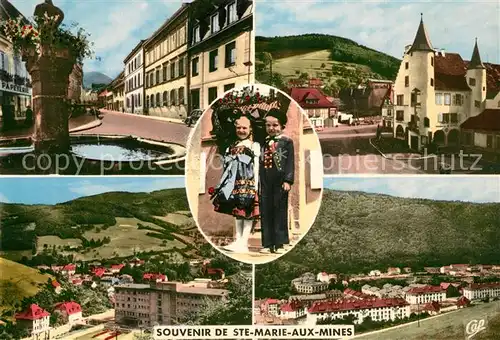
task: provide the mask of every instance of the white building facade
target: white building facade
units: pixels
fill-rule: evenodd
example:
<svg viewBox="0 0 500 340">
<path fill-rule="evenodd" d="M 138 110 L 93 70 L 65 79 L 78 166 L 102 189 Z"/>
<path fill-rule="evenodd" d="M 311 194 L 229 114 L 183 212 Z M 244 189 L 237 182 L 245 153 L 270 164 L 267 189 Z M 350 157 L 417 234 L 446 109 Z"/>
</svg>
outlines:
<svg viewBox="0 0 500 340">
<path fill-rule="evenodd" d="M 192 3 L 194 13 L 198 14 L 190 18 L 189 64 L 190 70 L 190 109 L 207 109 L 214 100 L 233 88 L 254 82 L 254 67 L 255 61 L 253 47 L 254 36 L 253 21 L 254 3 L 249 0 L 225 0 L 211 7 L 197 8 L 197 2 Z"/>
<path fill-rule="evenodd" d="M 470 300 L 476 300 L 486 298 L 492 298 L 500 296 L 500 282 L 494 283 L 473 284 L 463 288 L 463 296 Z"/>
<path fill-rule="evenodd" d="M 423 304 L 435 301 L 440 302 L 444 301 L 446 298 L 446 290 L 445 290 L 439 286 L 428 286 L 424 287 L 418 287 L 410 289 L 406 293 L 405 298 L 407 302 L 413 305 L 418 304 Z"/>
<path fill-rule="evenodd" d="M 19 55 L 15 55 L 12 47 L 12 43 L 4 36 L 0 33 L 0 121 L 2 126 L 8 127 L 15 126 L 17 122 L 25 120 L 25 113 L 27 106 L 31 106 L 32 97 L 31 78 L 24 63 Z"/>
<path fill-rule="evenodd" d="M 426 31 L 423 21 L 421 19 L 413 44 L 406 47 L 403 58 L 397 76 L 394 89 L 394 134 L 396 138 L 405 139 L 412 149 L 421 150 L 432 142 L 441 146 L 458 146 L 460 142 L 460 124 L 470 118 L 478 115 L 484 110 L 486 97 L 486 72 L 480 58 L 477 43 L 474 47 L 471 60 L 468 64 L 457 53 L 449 53 L 435 49 L 432 45 Z"/>
<path fill-rule="evenodd" d="M 128 56 L 124 59 L 125 69 L 124 73 L 125 85 L 125 98 L 124 100 L 125 112 L 136 114 L 144 114 L 144 52 L 143 45 L 146 40 L 141 40 Z"/>
<path fill-rule="evenodd" d="M 386 321 L 400 319 L 410 316 L 410 306 L 404 299 L 369 299 L 365 300 L 345 300 L 318 302 L 314 303 L 307 311 L 307 324 L 314 325 L 320 320 L 328 318 L 337 319 L 342 319 L 350 315 L 354 315 L 356 324 L 361 324 L 368 316 L 374 321 Z"/>
</svg>

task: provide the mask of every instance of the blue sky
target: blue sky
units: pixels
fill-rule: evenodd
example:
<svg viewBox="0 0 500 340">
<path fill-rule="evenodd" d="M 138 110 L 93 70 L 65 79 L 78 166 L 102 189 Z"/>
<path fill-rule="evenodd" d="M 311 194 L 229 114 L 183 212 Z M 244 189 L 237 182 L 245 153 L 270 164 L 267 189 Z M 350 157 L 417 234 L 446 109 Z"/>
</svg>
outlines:
<svg viewBox="0 0 500 340">
<path fill-rule="evenodd" d="M 430 177 L 424 176 L 400 177 L 363 177 L 352 178 L 348 177 L 326 178 L 324 181 L 324 188 L 345 191 L 360 191 L 364 192 L 386 194 L 398 197 L 435 199 L 436 200 L 454 201 L 454 200 L 480 203 L 489 202 L 500 202 L 500 178 L 497 176 L 473 176 L 469 175 L 464 177 L 446 176 L 441 176 Z"/>
<path fill-rule="evenodd" d="M 84 61 L 84 72 L 96 71 L 101 72 L 112 78 L 116 77 L 123 69 L 123 60 L 128 55 L 141 39 L 146 39 L 155 31 L 181 6 L 182 2 L 190 2 L 181 0 L 53 0 L 54 5 L 62 9 L 65 15 L 64 23 L 76 22 L 91 35 L 91 39 L 95 44 L 94 48 L 96 56 L 101 57 L 101 61 Z M 15 7 L 28 18 L 32 17 L 36 5 L 43 2 L 43 0 L 10 0 Z"/>
<path fill-rule="evenodd" d="M 388 0 L 382 1 L 367 0 L 363 1 L 309 0 L 267 0 L 258 2 L 256 9 L 256 36 L 278 36 L 311 33 L 319 33 L 335 35 L 351 39 L 358 43 L 386 53 L 401 59 L 405 46 L 413 42 L 420 20 L 420 13 L 422 13 L 428 34 L 433 46 L 449 52 L 460 53 L 463 59 L 469 60 L 472 54 L 475 38 L 477 37 L 481 55 L 484 62 L 500 63 L 500 39 L 499 14 L 500 6 L 498 0 L 478 0 L 430 1 Z"/>
<path fill-rule="evenodd" d="M 9 203 L 38 204 L 55 204 L 86 196 L 115 191 L 138 192 L 148 192 L 172 188 L 184 188 L 184 177 L 60 177 L 56 178 L 50 177 L 4 177 L 0 179 L 0 202 Z"/>
</svg>

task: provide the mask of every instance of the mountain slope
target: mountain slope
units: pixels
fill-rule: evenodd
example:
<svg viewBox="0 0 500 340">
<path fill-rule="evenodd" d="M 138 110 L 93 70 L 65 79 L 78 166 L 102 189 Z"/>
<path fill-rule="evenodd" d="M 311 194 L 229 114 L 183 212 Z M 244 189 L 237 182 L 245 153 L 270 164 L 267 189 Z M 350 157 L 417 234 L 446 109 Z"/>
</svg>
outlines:
<svg viewBox="0 0 500 340">
<path fill-rule="evenodd" d="M 112 192 L 81 198 L 68 202 L 51 206 L 41 205 L 0 204 L 1 217 L 0 222 L 2 236 L 0 248 L 4 251 L 34 250 L 38 252 L 55 247 L 61 250 L 73 249 L 74 255 L 79 254 L 81 259 L 100 258 L 109 258 L 131 255 L 134 250 L 132 245 L 136 242 L 138 250 L 143 251 L 178 250 L 189 251 L 197 248 L 202 243 L 203 239 L 189 213 L 189 208 L 184 188 L 155 191 L 151 193 Z M 88 245 L 92 240 L 106 243 Z"/>
<path fill-rule="evenodd" d="M 100 72 L 86 72 L 88 73 L 84 73 L 83 82 L 84 89 L 85 88 L 91 88 L 92 83 L 93 84 L 107 84 L 111 83 L 112 79 L 108 76 Z"/>
<path fill-rule="evenodd" d="M 339 79 L 344 79 L 350 82 L 368 78 L 395 79 L 400 63 L 398 59 L 383 53 L 359 44 L 349 39 L 331 35 L 319 34 L 303 34 L 305 35 L 278 37 L 256 37 L 256 55 L 258 60 L 263 61 L 263 51 L 271 54 L 275 63 L 279 63 L 281 59 L 288 64 L 290 69 L 286 71 L 272 70 L 288 77 L 292 74 L 298 76 L 306 71 L 311 77 L 318 77 L 328 82 Z M 265 81 L 266 72 L 258 72 L 259 81 Z M 304 59 L 315 59 L 315 63 L 309 62 L 305 63 Z"/>
<path fill-rule="evenodd" d="M 313 271 L 325 270 L 335 272 L 356 273 L 378 268 L 386 270 L 388 266 L 411 266 L 415 268 L 426 266 L 440 266 L 451 263 L 500 263 L 500 251 L 498 247 L 500 243 L 500 204 L 484 204 L 400 198 L 383 195 L 325 190 L 320 211 L 313 226 L 301 242 L 291 251 L 276 262 L 285 262 L 307 267 Z"/>
<path fill-rule="evenodd" d="M 12 306 L 22 300 L 23 298 L 35 295 L 48 280 L 51 276 L 46 274 L 42 274 L 36 269 L 2 258 L 0 258 L 0 290 L 3 294 L 0 294 L 0 312 L 5 307 Z"/>
</svg>

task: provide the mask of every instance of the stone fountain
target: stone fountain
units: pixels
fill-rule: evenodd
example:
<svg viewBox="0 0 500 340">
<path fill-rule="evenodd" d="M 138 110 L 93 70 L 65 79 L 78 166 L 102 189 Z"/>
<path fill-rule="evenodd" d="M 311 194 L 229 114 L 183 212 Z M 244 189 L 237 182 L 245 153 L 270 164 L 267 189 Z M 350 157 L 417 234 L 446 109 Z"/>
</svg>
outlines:
<svg viewBox="0 0 500 340">
<path fill-rule="evenodd" d="M 58 154 L 63 153 L 69 153 L 70 149 L 69 127 L 68 122 L 69 107 L 66 101 L 70 75 L 76 62 L 76 56 L 71 55 L 70 48 L 62 46 L 50 46 L 41 44 L 41 55 L 37 55 L 33 48 L 23 50 L 22 56 L 32 80 L 32 92 L 34 119 L 33 145 L 36 153 Z M 46 14 L 50 17 L 58 16 L 52 29 L 57 30 L 64 19 L 64 13 L 49 0 L 45 0 L 45 2 L 36 6 L 34 15 L 37 20 L 42 20 Z"/>
<path fill-rule="evenodd" d="M 184 174 L 185 146 L 148 140 L 133 136 L 110 136 L 96 135 L 70 136 L 69 125 L 69 103 L 67 99 L 67 91 L 69 83 L 69 77 L 77 60 L 77 56 L 73 54 L 71 47 L 60 44 L 55 45 L 42 41 L 40 50 L 36 51 L 32 45 L 21 49 L 22 56 L 32 80 L 32 92 L 34 119 L 34 131 L 30 140 L 8 140 L 7 147 L 0 147 L 0 173 L 17 174 L 49 173 L 66 174 L 150 174 L 159 173 Z M 35 7 L 34 15 L 39 26 L 47 16 L 55 18 L 49 26 L 44 22 L 43 29 L 57 31 L 64 20 L 64 13 L 49 0 L 45 1 Z M 64 171 L 60 168 L 62 159 L 64 163 Z"/>
</svg>

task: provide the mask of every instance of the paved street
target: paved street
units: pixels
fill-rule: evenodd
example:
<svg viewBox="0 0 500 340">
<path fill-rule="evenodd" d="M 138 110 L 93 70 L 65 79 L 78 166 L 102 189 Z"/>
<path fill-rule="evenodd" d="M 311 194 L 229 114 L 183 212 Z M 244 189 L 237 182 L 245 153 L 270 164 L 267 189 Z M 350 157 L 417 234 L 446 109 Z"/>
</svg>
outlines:
<svg viewBox="0 0 500 340">
<path fill-rule="evenodd" d="M 352 127 L 341 131 L 335 131 L 330 133 L 324 132 L 318 134 L 322 148 L 325 174 L 439 174 L 439 163 L 446 163 L 445 169 L 451 169 L 453 174 L 500 174 L 500 165 L 485 161 L 480 155 L 462 156 L 458 155 L 444 155 L 432 156 L 425 159 L 415 159 L 421 157 L 415 154 L 410 160 L 405 160 L 409 155 L 397 154 L 388 154 L 384 158 L 370 143 L 370 139 L 376 136 L 375 130 L 367 128 Z"/>
<path fill-rule="evenodd" d="M 104 134 L 127 135 L 133 135 L 153 140 L 180 144 L 185 146 L 191 129 L 183 124 L 175 123 L 167 121 L 150 118 L 146 116 L 132 115 L 109 111 L 103 111 L 103 117 L 102 124 L 98 127 L 78 133 L 81 134 Z"/>
<path fill-rule="evenodd" d="M 378 153 L 370 144 L 370 138 L 375 137 L 375 133 L 362 133 L 358 135 L 354 134 L 319 135 L 322 148 L 325 174 L 417 174 L 426 172 L 414 166 L 409 162 L 393 160 L 385 158 Z"/>
</svg>

